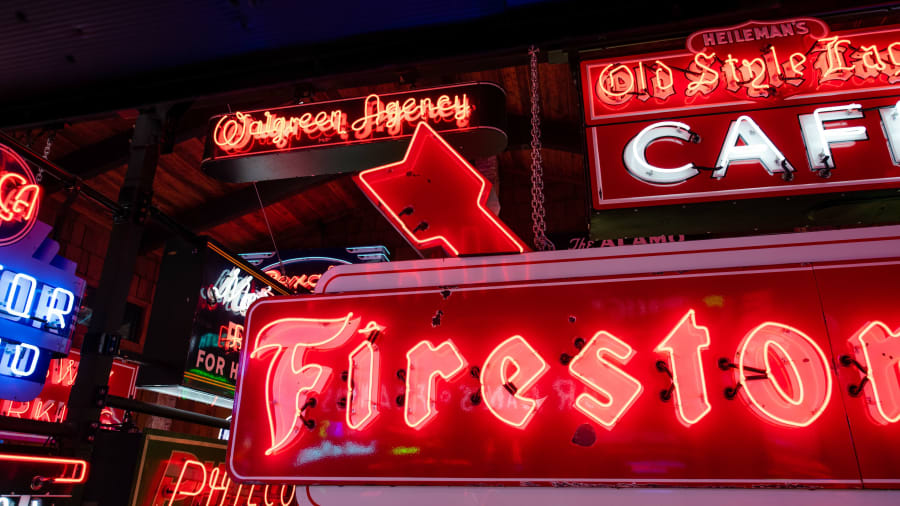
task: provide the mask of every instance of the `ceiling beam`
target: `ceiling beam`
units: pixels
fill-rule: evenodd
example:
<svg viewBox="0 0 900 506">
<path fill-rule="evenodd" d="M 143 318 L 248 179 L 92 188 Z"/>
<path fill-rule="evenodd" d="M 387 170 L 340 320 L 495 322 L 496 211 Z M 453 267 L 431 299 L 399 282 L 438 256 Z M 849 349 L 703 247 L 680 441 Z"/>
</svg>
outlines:
<svg viewBox="0 0 900 506">
<path fill-rule="evenodd" d="M 266 206 L 273 205 L 297 194 L 337 179 L 339 175 L 318 176 L 258 182 L 257 186 L 259 193 L 258 200 L 253 184 L 249 184 L 239 190 L 211 200 L 199 206 L 184 212 L 173 218 L 175 222 L 196 234 L 201 234 L 221 224 L 234 220 L 259 209 L 260 198 Z M 141 249 L 142 253 L 152 251 L 164 245 L 166 240 L 174 233 L 167 230 L 154 228 L 145 233 Z"/>
</svg>

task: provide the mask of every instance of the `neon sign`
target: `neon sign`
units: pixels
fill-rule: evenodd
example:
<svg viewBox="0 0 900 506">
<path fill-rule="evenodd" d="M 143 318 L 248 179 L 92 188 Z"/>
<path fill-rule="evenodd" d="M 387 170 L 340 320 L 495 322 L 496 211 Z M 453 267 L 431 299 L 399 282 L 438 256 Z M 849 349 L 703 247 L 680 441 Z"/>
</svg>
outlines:
<svg viewBox="0 0 900 506">
<path fill-rule="evenodd" d="M 237 479 L 267 482 L 471 482 L 540 481 L 739 484 L 804 483 L 822 486 L 859 486 L 855 454 L 867 455 L 871 447 L 853 447 L 858 434 L 885 427 L 870 446 L 890 445 L 900 417 L 900 364 L 898 323 L 869 316 L 889 313 L 898 300 L 889 287 L 876 288 L 877 280 L 900 272 L 895 259 L 865 274 L 858 263 L 827 266 L 828 288 L 819 287 L 810 266 L 777 266 L 753 270 L 691 271 L 660 275 L 624 275 L 505 284 L 501 282 L 451 288 L 420 288 L 263 300 L 248 315 L 247 334 L 260 342 L 242 350 L 247 358 L 238 388 L 228 466 Z M 846 311 L 841 292 L 854 283 L 868 283 L 856 298 L 868 312 Z M 335 452 L 318 459 L 304 457 L 322 446 L 367 448 L 366 453 Z M 859 363 L 863 381 L 851 369 L 835 368 L 846 349 Z M 273 351 L 257 351 L 275 341 L 283 358 L 273 362 Z M 329 372 L 304 382 L 299 383 L 310 369 Z M 398 446 L 418 448 L 413 454 L 391 450 Z M 772 458 L 782 452 L 790 459 Z"/>
<path fill-rule="evenodd" d="M 327 248 L 281 251 L 279 255 L 274 252 L 244 253 L 240 256 L 282 285 L 297 293 L 310 293 L 314 291 L 319 279 L 326 272 L 335 266 L 362 263 L 389 262 L 389 251 L 383 246 L 361 246 L 346 248 Z"/>
<path fill-rule="evenodd" d="M 200 505 L 259 506 L 286 506 L 294 503 L 294 486 L 278 485 L 264 485 L 240 483 L 232 480 L 224 470 L 225 447 L 222 441 L 187 436 L 150 429 L 144 437 L 138 477 L 133 487 L 129 504 L 133 506 L 177 506 Z"/>
<path fill-rule="evenodd" d="M 694 33 L 688 40 L 688 52 L 638 56 L 633 61 L 609 60 L 585 62 L 582 67 L 595 208 L 649 205 L 702 200 L 887 187 L 899 184 L 900 123 L 896 109 L 900 66 L 900 30 L 854 31 L 829 36 L 826 24 L 806 18 L 772 23 L 749 22 L 738 27 Z"/>
<path fill-rule="evenodd" d="M 67 404 L 71 390 L 77 376 L 80 357 L 78 350 L 72 350 L 68 356 L 51 360 L 46 381 L 39 395 L 32 400 L 19 402 L 7 400 L 0 401 L 0 416 L 6 416 L 34 420 L 60 423 L 64 421 L 68 411 Z M 114 360 L 108 383 L 110 395 L 134 398 L 136 391 L 135 383 L 139 366 L 118 360 Z M 121 424 L 124 420 L 124 413 L 121 409 L 103 408 L 100 419 L 101 424 L 106 425 Z"/>
<path fill-rule="evenodd" d="M 31 401 L 39 394 L 46 378 L 51 359 L 67 354 L 71 343 L 70 339 L 85 282 L 75 276 L 75 264 L 56 255 L 59 245 L 46 237 L 51 227 L 41 222 L 34 222 L 29 234 L 12 244 L 0 246 L 0 337 L 0 397 L 21 402 Z"/>
<path fill-rule="evenodd" d="M 491 184 L 426 123 L 422 122 L 417 127 L 406 154 L 401 161 L 363 171 L 354 178 L 358 186 L 413 247 L 419 250 L 441 249 L 444 255 L 455 256 L 463 254 L 518 253 L 528 250 L 524 243 L 486 207 Z"/>
<path fill-rule="evenodd" d="M 31 455 L 0 453 L 0 462 L 5 462 L 15 466 L 26 466 L 31 467 L 40 466 L 41 470 L 37 476 L 41 478 L 38 483 L 47 482 L 55 484 L 81 484 L 86 480 L 88 469 L 88 463 L 83 460 L 58 457 Z M 47 473 L 45 468 L 56 468 L 56 473 Z"/>
<path fill-rule="evenodd" d="M 256 290 L 252 290 L 254 277 L 244 272 L 238 267 L 231 267 L 222 271 L 214 284 L 201 291 L 201 296 L 211 309 L 220 306 L 226 310 L 237 315 L 244 316 L 248 307 L 254 302 L 260 298 L 272 295 L 272 287 L 264 286 Z"/>
<path fill-rule="evenodd" d="M 33 226 L 37 217 L 41 194 L 41 189 L 27 163 L 20 156 L 7 146 L 0 144 L 0 247 L 16 242 L 29 233 Z"/>
<path fill-rule="evenodd" d="M 142 368 L 138 380 L 139 386 L 174 395 L 181 395 L 185 387 L 228 399 L 232 396 L 239 369 L 239 353 L 245 343 L 244 318 L 248 307 L 260 298 L 290 293 L 287 288 L 236 255 L 231 254 L 209 239 L 201 246 L 181 240 L 172 240 L 167 246 L 154 299 L 157 309 L 151 316 L 144 354 L 171 367 L 154 369 Z"/>
<path fill-rule="evenodd" d="M 504 92 L 495 85 L 487 83 L 469 83 L 436 88 L 385 94 L 373 94 L 363 97 L 254 111 L 239 111 L 211 118 L 203 169 L 215 177 L 233 181 L 261 180 L 329 173 L 355 172 L 400 158 L 406 143 L 418 124 L 423 123 L 448 136 L 468 154 L 474 156 L 490 156 L 505 149 L 506 136 L 499 128 L 503 123 L 505 100 Z M 253 156 L 259 166 L 260 155 L 281 154 L 264 162 L 264 167 L 253 167 L 245 158 Z M 297 162 L 315 162 L 316 167 L 299 168 Z M 294 168 L 280 161 L 287 157 Z"/>
<path fill-rule="evenodd" d="M 314 116 L 308 112 L 300 116 L 280 116 L 267 111 L 263 113 L 264 119 L 254 119 L 251 114 L 239 112 L 220 118 L 213 132 L 213 142 L 226 153 L 240 153 L 251 149 L 254 143 L 265 145 L 270 144 L 279 149 L 290 149 L 293 143 L 302 144 L 304 140 L 310 141 L 325 138 L 338 137 L 343 141 L 353 140 L 360 141 L 373 139 L 376 132 L 385 132 L 389 136 L 399 136 L 421 121 L 433 124 L 452 123 L 458 128 L 467 128 L 472 111 L 469 96 L 464 93 L 458 96 L 440 95 L 435 101 L 429 98 L 400 100 L 385 103 L 378 94 L 368 95 L 363 102 L 363 109 L 359 117 L 348 126 L 348 114 L 339 109 L 319 113 Z"/>
</svg>

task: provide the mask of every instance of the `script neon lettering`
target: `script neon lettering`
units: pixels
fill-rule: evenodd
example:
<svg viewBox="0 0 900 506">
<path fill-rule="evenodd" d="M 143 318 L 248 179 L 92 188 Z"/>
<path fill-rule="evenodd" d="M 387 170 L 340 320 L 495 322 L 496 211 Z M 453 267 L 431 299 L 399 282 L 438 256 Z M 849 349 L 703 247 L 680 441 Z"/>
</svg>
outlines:
<svg viewBox="0 0 900 506">
<path fill-rule="evenodd" d="M 621 104 L 630 98 L 630 93 L 634 91 L 635 85 L 635 81 L 634 76 L 630 68 L 625 65 L 614 66 L 610 64 L 602 70 L 595 89 L 598 96 L 601 100 L 609 104 L 614 105 Z"/>
<path fill-rule="evenodd" d="M 686 96 L 692 96 L 698 93 L 705 95 L 715 90 L 718 85 L 719 79 L 719 73 L 708 65 L 716 60 L 716 53 L 709 54 L 703 53 L 697 53 L 694 57 L 692 65 L 702 72 L 697 76 L 696 72 L 687 74 L 689 81 L 685 93 Z M 704 63 L 701 59 L 707 60 Z"/>
<path fill-rule="evenodd" d="M 763 419 L 788 427 L 806 427 L 815 421 L 823 412 L 831 398 L 832 380 L 828 362 L 822 349 L 809 337 L 797 329 L 780 323 L 765 322 L 749 332 L 739 347 L 737 360 L 736 381 L 742 386 L 740 390 L 754 412 Z"/>
<path fill-rule="evenodd" d="M 339 109 L 329 111 L 309 112 L 296 116 L 281 116 L 274 112 L 264 110 L 262 119 L 254 118 L 252 114 L 240 111 L 221 117 L 214 128 L 212 138 L 217 147 L 229 154 L 246 152 L 256 144 L 263 145 L 270 144 L 280 150 L 289 149 L 292 142 L 338 138 L 341 142 L 349 141 L 351 130 L 355 140 L 365 140 L 371 138 L 375 132 L 387 132 L 390 136 L 402 135 L 404 127 L 411 127 L 421 121 L 436 123 L 453 121 L 460 129 L 468 126 L 473 108 L 467 95 L 441 95 L 435 99 L 429 98 L 400 100 L 384 102 L 379 95 L 373 94 L 364 99 L 362 115 L 350 124 L 347 113 Z"/>
<path fill-rule="evenodd" d="M 481 372 L 481 392 L 483 401 L 493 415 L 503 422 L 517 428 L 524 429 L 544 400 L 531 398 L 524 395 L 548 370 L 549 366 L 524 338 L 518 335 L 509 338 L 496 347 L 488 356 Z M 514 369 L 510 375 L 510 368 Z"/>
<path fill-rule="evenodd" d="M 345 343 L 354 333 L 359 325 L 359 318 L 352 319 L 352 312 L 341 318 L 327 319 L 288 318 L 277 320 L 263 327 L 257 335 L 250 358 L 258 359 L 265 355 L 271 356 L 267 373 L 266 406 L 272 443 L 265 453 L 269 455 L 284 449 L 302 433 L 298 422 L 302 416 L 302 411 L 308 399 L 314 394 L 322 391 L 332 374 L 331 368 L 321 366 L 317 364 L 303 364 L 305 355 L 310 348 L 325 349 L 337 347 Z M 287 404 L 287 408 L 277 408 L 281 404 Z"/>
<path fill-rule="evenodd" d="M 227 497 L 227 492 L 230 485 L 231 481 L 224 469 L 224 466 L 214 467 L 210 473 L 208 486 L 209 490 L 207 497 L 206 506 L 210 506 L 213 499 L 217 492 L 221 492 L 221 498 L 219 506 L 223 504 Z M 221 479 L 217 482 L 217 478 L 221 475 Z"/>
<path fill-rule="evenodd" d="M 346 420 L 349 427 L 355 430 L 361 430 L 374 420 L 378 415 L 378 384 L 380 357 L 380 352 L 370 341 L 365 340 L 350 353 L 347 386 L 347 403 Z"/>
<path fill-rule="evenodd" d="M 441 377 L 445 381 L 451 381 L 461 374 L 467 363 L 451 340 L 446 340 L 436 347 L 427 341 L 421 341 L 407 352 L 406 385 L 404 407 L 404 420 L 407 425 L 415 429 L 420 429 L 437 415 L 436 400 L 437 377 Z"/>
<path fill-rule="evenodd" d="M 205 487 L 207 476 L 207 472 L 202 463 L 196 460 L 186 460 L 182 466 L 181 471 L 173 489 L 172 495 L 168 504 L 171 506 L 179 496 L 188 497 L 194 497 L 202 493 Z M 185 474 L 191 466 L 198 468 L 200 473 L 202 473 L 203 478 L 194 482 L 198 485 L 192 490 L 186 490 L 182 488 L 183 482 L 186 486 L 188 482 L 185 479 Z"/>
<path fill-rule="evenodd" d="M 607 357 L 611 357 L 620 363 L 627 364 L 636 353 L 628 344 L 607 332 L 601 331 L 596 333 L 580 352 L 569 362 L 569 371 L 574 377 L 602 395 L 603 399 L 586 392 L 579 395 L 573 403 L 576 409 L 608 430 L 611 430 L 641 394 L 643 388 L 640 382 L 610 362 Z"/>
<path fill-rule="evenodd" d="M 867 404 L 868 412 L 875 421 L 881 424 L 895 423 L 900 420 L 900 331 L 894 332 L 882 322 L 876 321 L 867 324 L 852 336 L 849 341 L 859 362 L 865 366 L 868 380 L 864 389 L 871 394 Z"/>
<path fill-rule="evenodd" d="M 709 413 L 711 408 L 707 392 L 701 355 L 702 351 L 708 349 L 711 341 L 707 327 L 697 325 L 694 309 L 688 311 L 666 338 L 657 347 L 654 352 L 666 354 L 674 385 L 675 405 L 678 418 L 684 425 L 689 426 L 698 422 Z"/>
<path fill-rule="evenodd" d="M 847 65 L 844 58 L 847 50 L 846 46 L 850 46 L 850 41 L 846 39 L 841 39 L 837 36 L 820 39 L 818 43 L 824 43 L 824 49 L 821 55 L 817 60 L 815 65 L 820 71 L 820 77 L 819 82 L 836 79 L 845 80 L 849 78 L 853 67 Z"/>
</svg>

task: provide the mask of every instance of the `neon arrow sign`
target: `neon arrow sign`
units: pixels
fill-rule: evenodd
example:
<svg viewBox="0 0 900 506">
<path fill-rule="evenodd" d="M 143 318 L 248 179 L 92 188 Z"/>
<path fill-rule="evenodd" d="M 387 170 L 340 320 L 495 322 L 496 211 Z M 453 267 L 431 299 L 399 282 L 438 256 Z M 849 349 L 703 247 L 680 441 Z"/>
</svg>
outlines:
<svg viewBox="0 0 900 506">
<path fill-rule="evenodd" d="M 405 155 L 401 161 L 363 171 L 354 179 L 358 186 L 411 245 L 420 250 L 441 248 L 446 255 L 505 253 L 520 253 L 527 250 L 525 244 L 500 220 L 486 206 L 491 184 L 425 122 L 419 123 Z"/>
</svg>

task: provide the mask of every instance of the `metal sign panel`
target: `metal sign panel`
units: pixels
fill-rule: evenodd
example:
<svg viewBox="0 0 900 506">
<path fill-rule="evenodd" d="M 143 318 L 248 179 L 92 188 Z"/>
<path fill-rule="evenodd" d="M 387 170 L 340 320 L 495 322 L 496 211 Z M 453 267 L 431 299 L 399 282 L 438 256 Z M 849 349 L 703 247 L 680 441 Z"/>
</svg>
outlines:
<svg viewBox="0 0 900 506">
<path fill-rule="evenodd" d="M 878 420 L 865 418 L 874 410 L 868 401 L 849 395 L 851 383 L 860 383 L 855 369 L 836 366 L 841 355 L 858 353 L 850 343 L 876 317 L 889 323 L 894 296 L 876 280 L 900 274 L 896 260 L 874 269 L 845 264 L 831 266 L 843 287 L 871 281 L 857 297 L 876 316 L 844 311 L 844 305 L 821 305 L 812 266 L 785 265 L 778 267 L 586 278 L 350 294 L 263 301 L 250 310 L 244 375 L 239 386 L 229 465 L 236 478 L 277 482 L 605 483 L 700 484 L 805 484 L 823 486 L 891 485 L 891 452 L 878 452 L 877 444 L 854 448 L 850 432 L 869 431 Z M 853 452 L 868 453 L 887 476 L 860 475 Z M 823 313 L 840 315 L 851 323 L 839 332 L 821 317 Z M 897 425 L 887 424 L 877 441 L 896 435 Z M 896 393 L 900 384 L 881 381 L 881 388 Z M 852 411 L 862 418 L 848 429 L 846 418 Z"/>
<path fill-rule="evenodd" d="M 900 28 L 855 30 L 830 34 L 824 22 L 806 18 L 772 22 L 749 22 L 739 26 L 698 32 L 688 39 L 688 50 L 585 61 L 581 65 L 594 205 L 595 209 L 795 194 L 894 187 L 900 184 L 900 117 L 897 110 L 900 63 Z"/>
</svg>

